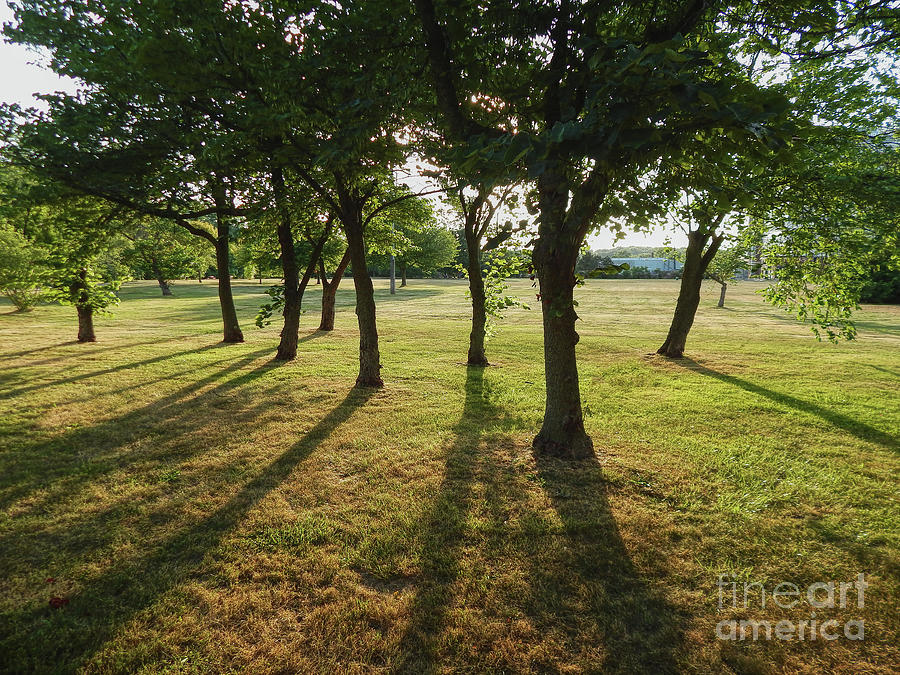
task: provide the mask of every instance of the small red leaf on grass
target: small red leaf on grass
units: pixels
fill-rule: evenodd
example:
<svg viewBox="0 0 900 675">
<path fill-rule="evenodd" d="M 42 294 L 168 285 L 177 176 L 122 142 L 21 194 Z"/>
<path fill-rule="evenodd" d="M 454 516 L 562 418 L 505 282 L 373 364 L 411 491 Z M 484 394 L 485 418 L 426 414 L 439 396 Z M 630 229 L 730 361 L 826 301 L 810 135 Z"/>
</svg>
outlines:
<svg viewBox="0 0 900 675">
<path fill-rule="evenodd" d="M 45 579 L 45 583 L 55 583 L 55 578 L 51 577 L 49 577 Z"/>
<path fill-rule="evenodd" d="M 51 597 L 49 601 L 50 608 L 57 609 L 69 604 L 69 599 L 64 597 Z"/>
</svg>

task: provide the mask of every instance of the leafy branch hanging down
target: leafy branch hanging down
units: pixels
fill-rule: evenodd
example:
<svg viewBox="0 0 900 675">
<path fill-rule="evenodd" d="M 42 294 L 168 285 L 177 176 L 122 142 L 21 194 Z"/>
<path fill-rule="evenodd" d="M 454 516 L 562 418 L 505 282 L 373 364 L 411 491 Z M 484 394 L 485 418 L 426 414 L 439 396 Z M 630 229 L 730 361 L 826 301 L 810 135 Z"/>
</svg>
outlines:
<svg viewBox="0 0 900 675">
<path fill-rule="evenodd" d="M 515 307 L 529 309 L 528 305 L 515 296 L 507 295 L 508 286 L 507 279 L 517 275 L 527 268 L 529 263 L 527 255 L 517 251 L 499 249 L 491 252 L 486 256 L 485 268 L 483 274 L 485 298 L 485 311 L 487 318 L 485 329 L 485 338 L 492 338 L 496 333 L 496 322 L 502 320 L 504 311 Z M 461 270 L 467 277 L 469 272 L 466 268 L 461 266 Z M 466 290 L 466 298 L 471 299 L 470 291 Z"/>
</svg>

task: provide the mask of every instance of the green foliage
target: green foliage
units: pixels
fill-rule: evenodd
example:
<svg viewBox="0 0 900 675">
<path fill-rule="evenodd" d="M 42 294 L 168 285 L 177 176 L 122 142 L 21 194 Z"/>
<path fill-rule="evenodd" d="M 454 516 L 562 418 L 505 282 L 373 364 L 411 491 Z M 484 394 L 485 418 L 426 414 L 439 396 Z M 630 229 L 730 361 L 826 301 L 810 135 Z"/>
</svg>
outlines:
<svg viewBox="0 0 900 675">
<path fill-rule="evenodd" d="M 900 261 L 893 265 L 889 262 L 882 261 L 874 266 L 869 277 L 861 290 L 860 297 L 860 302 L 865 303 L 892 304 L 900 304 Z"/>
<path fill-rule="evenodd" d="M 43 287 L 46 275 L 44 265 L 46 257 L 46 252 L 17 231 L 10 225 L 0 222 L 0 292 L 8 298 L 19 311 L 25 311 L 36 305 L 46 293 Z"/>
<path fill-rule="evenodd" d="M 502 319 L 505 311 L 514 307 L 528 309 L 529 307 L 517 297 L 508 294 L 509 285 L 507 280 L 512 277 L 518 276 L 521 272 L 528 269 L 530 263 L 527 255 L 520 251 L 508 249 L 495 249 L 484 256 L 484 270 L 483 274 L 485 294 L 485 310 L 487 317 L 485 332 L 486 338 L 493 337 L 496 333 L 498 321 Z"/>
<path fill-rule="evenodd" d="M 264 292 L 269 296 L 269 300 L 261 305 L 255 317 L 255 325 L 259 328 L 263 328 L 271 324 L 273 315 L 283 310 L 285 301 L 284 296 L 285 287 L 283 283 L 270 286 Z M 302 314 L 306 310 L 301 310 Z"/>
<path fill-rule="evenodd" d="M 725 249 L 720 248 L 709 264 L 706 271 L 706 276 L 720 284 L 726 284 L 732 280 L 737 272 L 742 269 L 746 269 L 749 252 L 749 248 L 739 242 Z"/>
<path fill-rule="evenodd" d="M 166 282 L 187 277 L 197 277 L 203 275 L 211 265 L 215 265 L 215 257 L 209 243 L 192 236 L 180 228 L 166 221 L 152 218 L 145 218 L 138 221 L 127 234 L 128 243 L 123 252 L 123 261 L 130 269 L 133 278 L 156 280 Z"/>
</svg>

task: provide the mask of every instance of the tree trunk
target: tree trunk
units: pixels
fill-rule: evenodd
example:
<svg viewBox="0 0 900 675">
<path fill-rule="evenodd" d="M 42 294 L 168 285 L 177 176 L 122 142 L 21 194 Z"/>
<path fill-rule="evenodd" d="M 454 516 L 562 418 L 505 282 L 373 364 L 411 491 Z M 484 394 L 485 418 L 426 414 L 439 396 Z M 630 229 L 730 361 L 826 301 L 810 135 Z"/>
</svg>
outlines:
<svg viewBox="0 0 900 675">
<path fill-rule="evenodd" d="M 717 307 L 722 308 L 724 307 L 726 293 L 727 287 L 727 283 L 722 282 L 721 286 L 720 295 Z"/>
<path fill-rule="evenodd" d="M 574 261 L 561 267 L 558 263 L 540 265 L 539 278 L 543 324 L 546 395 L 543 425 L 533 442 L 534 450 L 541 455 L 578 459 L 589 457 L 593 452 L 593 444 L 584 427 L 575 350 L 579 337 L 574 325 L 578 318 L 573 304 L 574 274 Z"/>
<path fill-rule="evenodd" d="M 283 361 L 293 360 L 296 356 L 299 333 L 300 308 L 299 273 L 291 227 L 291 218 L 289 208 L 287 207 L 283 174 L 280 168 L 276 167 L 271 170 L 274 197 L 278 213 L 277 233 L 281 252 L 281 260 L 284 278 L 284 307 L 283 312 L 284 322 L 275 359 Z"/>
<path fill-rule="evenodd" d="M 79 321 L 78 342 L 95 342 L 96 340 L 93 323 L 93 307 L 89 305 L 76 305 Z"/>
<path fill-rule="evenodd" d="M 95 342 L 96 340 L 93 324 L 93 316 L 94 308 L 89 302 L 89 295 L 87 285 L 87 269 L 82 268 L 79 272 L 70 287 L 70 297 L 75 305 L 79 321 L 79 328 L 77 338 L 78 342 Z"/>
<path fill-rule="evenodd" d="M 202 273 L 198 273 L 198 283 L 202 284 Z"/>
<path fill-rule="evenodd" d="M 541 213 L 538 239 L 533 252 L 533 262 L 539 280 L 543 326 L 546 396 L 543 424 L 533 443 L 533 450 L 539 455 L 579 459 L 593 455 L 593 444 L 584 427 L 575 348 L 579 337 L 574 325 L 578 317 L 574 307 L 573 292 L 576 280 L 574 270 L 580 243 L 566 226 L 568 186 L 564 178 L 549 170 L 539 180 L 538 185 Z"/>
<path fill-rule="evenodd" d="M 342 217 L 349 250 L 356 293 L 356 310 L 360 335 L 359 360 L 359 373 L 355 387 L 382 387 L 383 383 L 380 373 L 381 366 L 376 321 L 376 308 L 374 298 L 374 289 L 367 265 L 361 211 L 357 208 L 352 209 L 345 208 Z"/>
<path fill-rule="evenodd" d="M 218 281 L 218 294 L 223 320 L 223 343 L 241 343 L 244 339 L 238 321 L 232 292 L 229 268 L 229 226 L 226 218 L 219 215 L 217 219 L 216 258 Z"/>
<path fill-rule="evenodd" d="M 723 240 L 719 235 L 713 236 L 700 230 L 696 230 L 689 233 L 684 265 L 682 269 L 682 278 L 675 311 L 666 340 L 656 352 L 669 358 L 679 358 L 683 357 L 687 337 L 694 321 L 697 309 L 699 305 L 702 280 L 709 263 Z M 711 239 L 709 247 L 704 253 L 704 248 Z"/>
<path fill-rule="evenodd" d="M 152 260 L 152 270 L 160 288 L 163 296 L 171 296 L 172 293 L 168 284 L 156 260 Z"/>
<path fill-rule="evenodd" d="M 401 270 L 401 281 L 400 288 L 407 286 L 407 264 L 402 264 L 400 268 Z"/>
<path fill-rule="evenodd" d="M 472 305 L 472 322 L 467 361 L 467 365 L 480 366 L 487 366 L 488 362 L 485 352 L 486 322 L 486 302 L 484 281 L 481 268 L 481 252 L 473 232 L 471 236 L 467 233 L 468 267 L 469 287 Z"/>
<path fill-rule="evenodd" d="M 320 263 L 320 275 L 323 285 L 322 298 L 321 319 L 318 331 L 332 331 L 334 328 L 336 295 L 337 291 L 350 260 L 350 253 L 348 248 L 344 253 L 342 258 L 330 282 L 328 281 L 324 265 Z"/>
</svg>

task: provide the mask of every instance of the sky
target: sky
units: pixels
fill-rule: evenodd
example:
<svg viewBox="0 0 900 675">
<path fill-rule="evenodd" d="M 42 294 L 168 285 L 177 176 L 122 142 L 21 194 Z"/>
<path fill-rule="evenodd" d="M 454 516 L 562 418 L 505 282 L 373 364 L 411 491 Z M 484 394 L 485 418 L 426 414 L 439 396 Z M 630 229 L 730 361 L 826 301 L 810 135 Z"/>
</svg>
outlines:
<svg viewBox="0 0 900 675">
<path fill-rule="evenodd" d="M 48 69 L 44 69 L 33 63 L 41 61 L 41 54 L 30 51 L 19 45 L 15 45 L 2 41 L 0 45 L 0 101 L 8 103 L 18 103 L 23 106 L 34 106 L 40 103 L 33 98 L 34 93 L 51 93 L 57 91 L 75 91 L 71 80 L 61 78 Z M 0 0 L 0 24 L 10 22 L 14 16 L 6 3 Z"/>
<path fill-rule="evenodd" d="M 0 45 L 0 101 L 8 103 L 18 103 L 24 107 L 33 106 L 41 107 L 41 103 L 34 98 L 33 93 L 50 93 L 58 91 L 74 92 L 75 88 L 72 80 L 61 78 L 48 69 L 43 68 L 38 65 L 45 58 L 40 54 L 3 41 Z M 660 230 L 647 234 L 629 234 L 614 244 L 614 235 L 608 230 L 602 228 L 587 238 L 591 248 L 611 248 L 615 245 L 620 246 L 662 246 L 668 243 L 675 246 L 686 246 L 686 237 L 679 231 L 666 231 Z M 0 23 L 7 23 L 13 19 L 12 12 L 4 1 L 0 0 Z"/>
</svg>

